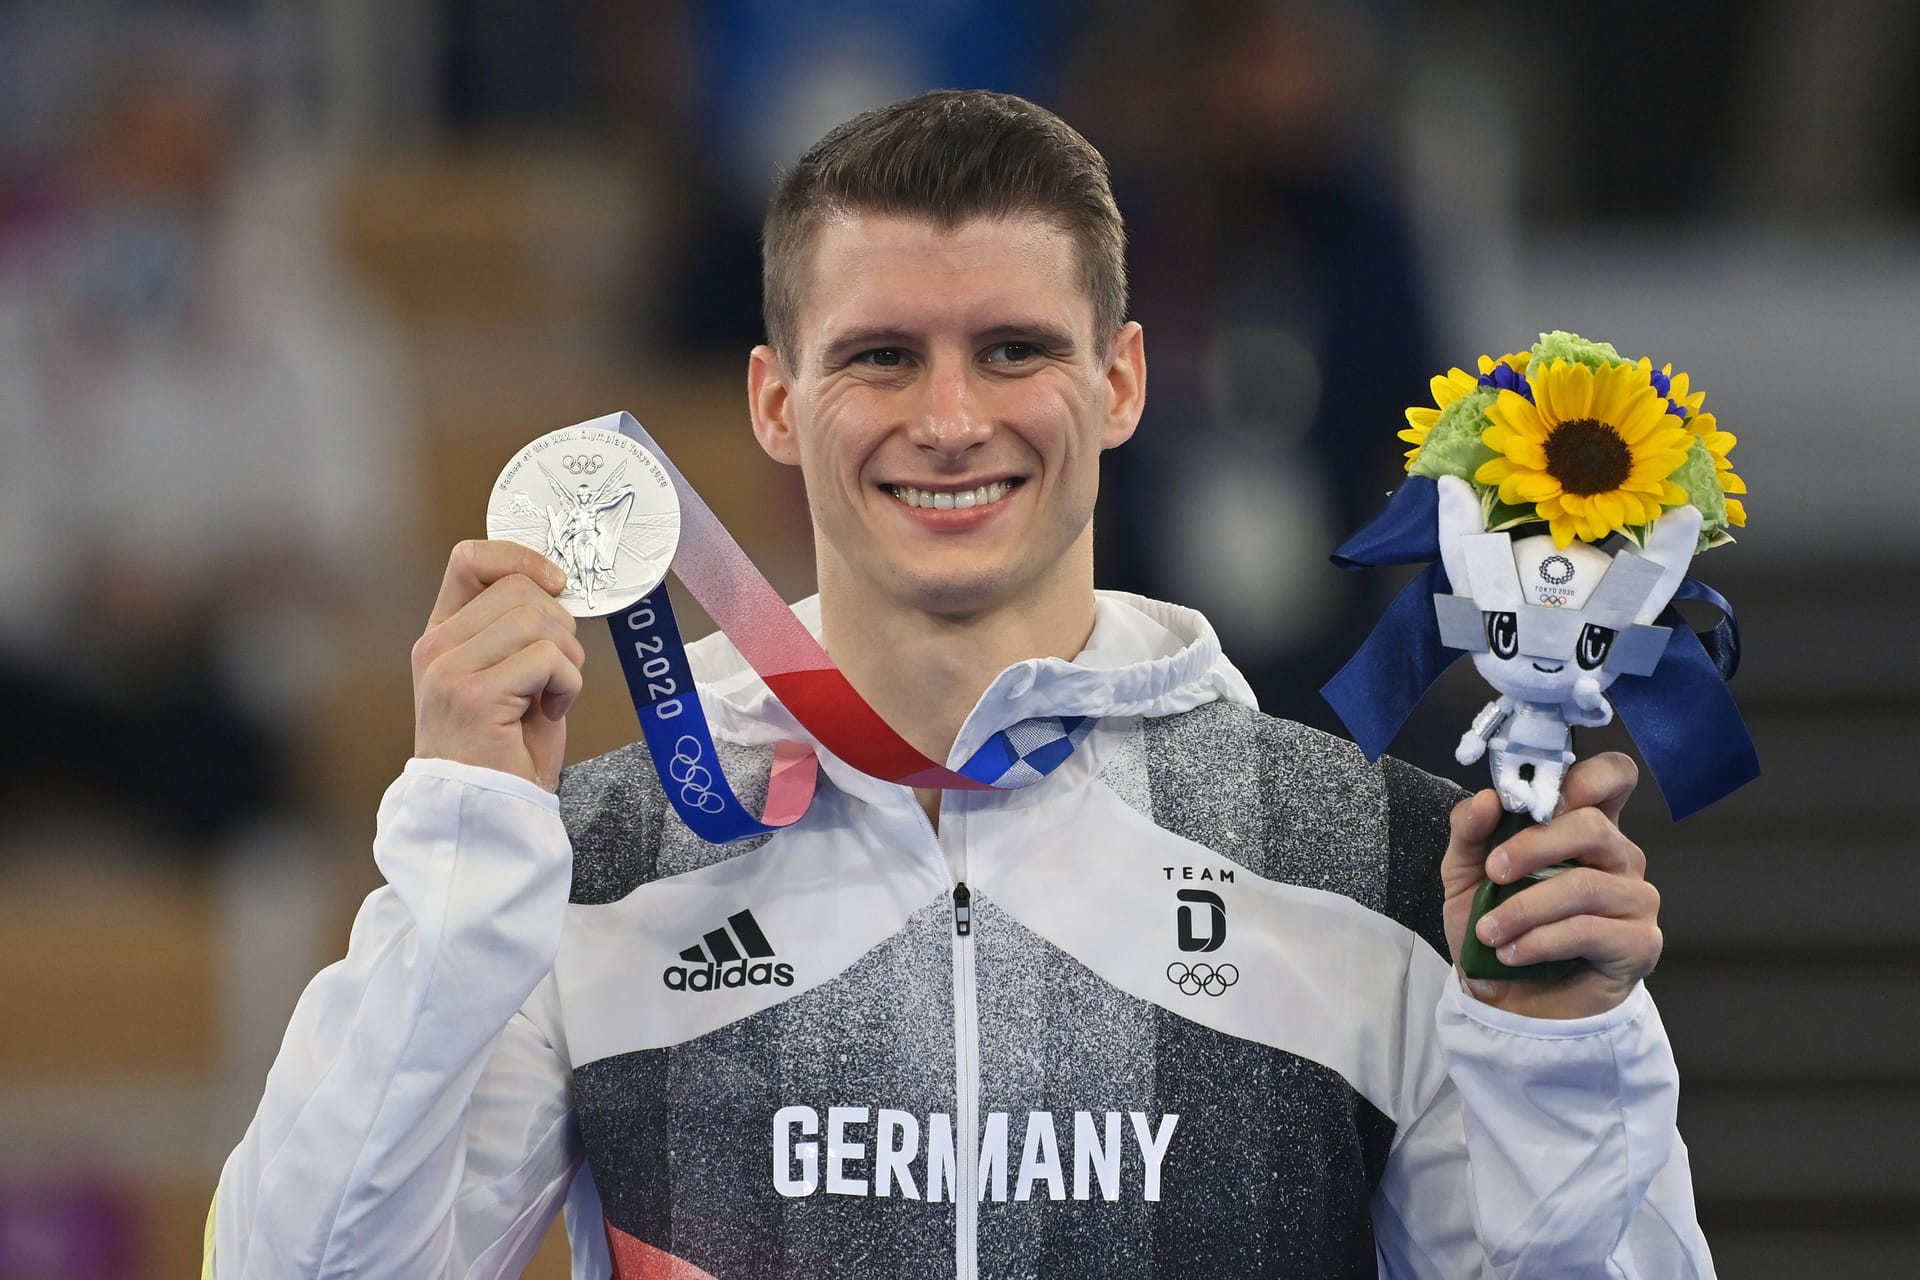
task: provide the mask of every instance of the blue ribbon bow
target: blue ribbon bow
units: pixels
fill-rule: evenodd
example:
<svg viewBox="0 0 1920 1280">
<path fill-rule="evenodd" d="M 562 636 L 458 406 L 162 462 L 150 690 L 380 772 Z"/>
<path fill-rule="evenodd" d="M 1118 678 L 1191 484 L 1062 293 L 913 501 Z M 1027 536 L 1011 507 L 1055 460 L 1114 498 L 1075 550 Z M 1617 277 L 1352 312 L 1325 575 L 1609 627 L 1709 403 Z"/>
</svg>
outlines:
<svg viewBox="0 0 1920 1280">
<path fill-rule="evenodd" d="M 1673 599 L 1707 602 L 1722 613 L 1721 621 L 1706 633 L 1695 633 L 1670 603 L 1656 621 L 1672 630 L 1662 659 L 1649 676 L 1619 675 L 1607 695 L 1659 784 L 1674 819 L 1687 817 L 1759 776 L 1756 749 L 1725 684 L 1739 666 L 1739 630 L 1731 604 L 1717 592 L 1689 576 Z M 1332 561 L 1345 570 L 1424 562 L 1428 566 L 1400 592 L 1357 652 L 1321 691 L 1370 760 L 1383 753 L 1432 683 L 1462 654 L 1442 644 L 1432 596 L 1453 590 L 1439 558 L 1436 484 L 1430 477 L 1410 476 L 1380 515 L 1332 554 Z"/>
</svg>

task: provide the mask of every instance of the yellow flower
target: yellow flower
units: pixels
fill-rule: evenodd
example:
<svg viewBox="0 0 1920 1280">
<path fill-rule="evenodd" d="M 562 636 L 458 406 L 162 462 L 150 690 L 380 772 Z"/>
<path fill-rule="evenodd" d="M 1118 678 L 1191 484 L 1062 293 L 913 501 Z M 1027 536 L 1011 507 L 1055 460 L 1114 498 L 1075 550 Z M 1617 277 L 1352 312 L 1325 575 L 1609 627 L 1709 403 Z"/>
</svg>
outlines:
<svg viewBox="0 0 1920 1280">
<path fill-rule="evenodd" d="M 1409 428 L 1398 433 L 1398 437 L 1414 446 L 1405 453 L 1409 470 L 1442 412 L 1463 397 L 1475 391 L 1481 385 L 1480 378 L 1456 367 L 1430 380 L 1430 387 L 1435 403 L 1434 408 L 1408 407 L 1405 412 Z M 1530 351 L 1504 355 L 1498 362 L 1483 354 L 1478 361 L 1479 375 L 1491 375 L 1497 364 L 1506 364 L 1517 372 L 1524 373 L 1530 358 Z"/>
<path fill-rule="evenodd" d="M 1686 421 L 1689 434 L 1700 437 L 1714 463 L 1716 475 L 1723 495 L 1745 494 L 1748 486 L 1732 469 L 1729 454 L 1738 439 L 1735 435 L 1718 429 L 1713 413 L 1697 413 Z M 1726 496 L 1727 522 L 1736 527 L 1744 527 L 1746 521 L 1743 503 L 1731 496 Z"/>
<path fill-rule="evenodd" d="M 1700 414 L 1705 395 L 1704 391 L 1694 392 L 1690 390 L 1690 377 L 1684 371 L 1675 375 L 1671 362 L 1663 366 L 1662 373 L 1669 384 L 1664 394 L 1675 404 L 1683 407 L 1689 416 Z M 1638 362 L 1639 368 L 1651 376 L 1652 365 L 1650 359 L 1643 357 Z"/>
<path fill-rule="evenodd" d="M 1646 525 L 1666 506 L 1686 503 L 1685 491 L 1668 479 L 1684 460 L 1690 443 L 1687 428 L 1667 410 L 1667 400 L 1654 389 L 1647 368 L 1606 364 L 1597 371 L 1571 361 L 1559 360 L 1527 371 L 1534 400 L 1505 389 L 1487 411 L 1490 423 L 1481 440 L 1500 455 L 1482 465 L 1474 476 L 1478 483 L 1498 486 L 1500 500 L 1509 505 L 1534 504 L 1538 517 L 1547 521 L 1557 546 L 1566 547 L 1574 538 L 1596 542 L 1616 530 Z"/>
<path fill-rule="evenodd" d="M 1397 437 L 1413 445 L 1405 454 L 1409 470 L 1441 412 L 1465 395 L 1473 391 L 1478 384 L 1475 376 L 1457 367 L 1431 379 L 1430 385 L 1436 408 L 1409 407 L 1404 411 L 1410 427 L 1399 432 Z"/>
</svg>

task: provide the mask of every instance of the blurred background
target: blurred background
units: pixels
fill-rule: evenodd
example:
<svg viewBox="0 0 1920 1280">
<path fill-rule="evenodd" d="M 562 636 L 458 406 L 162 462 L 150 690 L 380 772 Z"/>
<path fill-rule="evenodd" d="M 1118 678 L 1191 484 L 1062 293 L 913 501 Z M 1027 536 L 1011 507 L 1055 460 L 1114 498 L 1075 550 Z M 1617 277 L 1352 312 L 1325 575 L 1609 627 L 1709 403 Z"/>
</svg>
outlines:
<svg viewBox="0 0 1920 1280">
<path fill-rule="evenodd" d="M 1724 1275 L 1890 1274 L 1920 1255 L 1919 860 L 1895 765 L 1920 706 L 1903 586 L 1920 566 L 1908 491 L 1920 467 L 1920 7 L 1893 0 L 1625 1 L 1553 15 L 1479 0 L 1030 4 L 619 0 L 0 0 L 0 692 L 13 717 L 0 770 L 0 1280 L 196 1275 L 205 1206 L 306 978 L 343 951 L 353 908 L 376 881 L 368 849 L 377 797 L 410 753 L 409 654 L 451 542 L 481 533 L 487 485 L 532 435 L 624 407 L 644 420 L 790 599 L 812 589 L 798 481 L 759 454 L 746 427 L 742 357 L 759 336 L 756 229 L 773 174 L 829 126 L 866 107 L 946 84 L 1011 89 L 1058 109 L 1107 153 L 1131 231 L 1136 313 L 1149 333 L 1153 396 L 1142 431 L 1109 461 L 1098 526 L 1103 584 L 1171 596 L 1209 612 L 1271 711 L 1330 725 L 1317 694 L 1398 584 L 1336 573 L 1324 557 L 1397 483 L 1403 407 L 1428 403 L 1428 377 L 1563 326 L 1688 370 L 1738 447 L 1753 529 L 1695 567 L 1740 606 L 1748 647 L 1736 690 L 1766 765 L 1764 780 L 1676 829 L 1649 783 L 1629 814 L 1664 892 L 1668 953 L 1653 983 L 1678 1051 L 1700 1212 Z M 1448 748 L 1484 696 L 1463 666 L 1415 716 L 1398 753 L 1459 777 Z M 585 627 L 600 677 L 571 719 L 579 759 L 633 736 L 603 631 Z M 532 1274 L 566 1273 L 553 1239 Z"/>
</svg>

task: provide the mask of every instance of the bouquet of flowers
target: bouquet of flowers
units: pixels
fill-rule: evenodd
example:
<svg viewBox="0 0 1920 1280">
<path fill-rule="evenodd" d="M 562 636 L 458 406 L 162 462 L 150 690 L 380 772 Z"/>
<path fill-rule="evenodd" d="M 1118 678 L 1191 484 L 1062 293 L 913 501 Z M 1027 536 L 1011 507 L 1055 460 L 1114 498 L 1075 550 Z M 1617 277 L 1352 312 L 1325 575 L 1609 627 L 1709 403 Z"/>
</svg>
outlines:
<svg viewBox="0 0 1920 1280">
<path fill-rule="evenodd" d="M 1486 757 L 1509 822 L 1499 837 L 1553 816 L 1572 753 L 1571 727 L 1607 725 L 1618 707 L 1677 817 L 1695 811 L 1758 775 L 1757 756 L 1723 685 L 1737 663 L 1738 643 L 1730 605 L 1686 574 L 1695 553 L 1733 541 L 1730 530 L 1745 525 L 1744 482 L 1731 468 L 1734 435 L 1721 430 L 1686 374 L 1621 356 L 1613 346 L 1555 330 L 1528 351 L 1480 359 L 1478 375 L 1456 368 L 1431 380 L 1434 406 L 1407 409 L 1408 479 L 1379 518 L 1334 554 L 1343 568 L 1432 561 L 1324 692 L 1371 758 L 1383 751 L 1428 685 L 1462 651 L 1497 693 L 1461 737 L 1455 756 L 1464 764 Z M 1670 607 L 1675 599 L 1703 600 L 1720 608 L 1725 621 L 1697 637 Z M 1522 977 L 1487 956 L 1473 976 Z M 1517 888 L 1487 885 L 1478 914 Z"/>
<path fill-rule="evenodd" d="M 1453 475 L 1471 484 L 1480 500 L 1486 531 L 1504 531 L 1537 521 L 1546 523 L 1558 548 L 1575 541 L 1597 542 L 1617 533 L 1643 546 L 1646 531 L 1666 508 L 1690 505 L 1701 513 L 1698 551 L 1732 541 L 1727 529 L 1745 527 L 1745 482 L 1733 471 L 1729 454 L 1738 440 L 1702 408 L 1705 396 L 1669 363 L 1656 371 L 1649 359 L 1628 360 L 1609 343 L 1592 342 L 1564 330 L 1544 334 L 1530 351 L 1480 359 L 1478 377 L 1456 367 L 1432 380 L 1433 408 L 1411 407 L 1406 411 L 1407 472 L 1436 479 Z"/>
</svg>

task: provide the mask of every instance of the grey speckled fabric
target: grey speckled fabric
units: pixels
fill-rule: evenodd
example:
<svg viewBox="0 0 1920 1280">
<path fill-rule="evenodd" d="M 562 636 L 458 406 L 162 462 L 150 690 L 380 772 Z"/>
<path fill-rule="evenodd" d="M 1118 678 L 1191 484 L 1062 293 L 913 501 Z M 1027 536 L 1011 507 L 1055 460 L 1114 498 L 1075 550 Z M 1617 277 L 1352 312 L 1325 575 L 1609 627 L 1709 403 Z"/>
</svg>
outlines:
<svg viewBox="0 0 1920 1280">
<path fill-rule="evenodd" d="M 1375 1268 L 1369 1200 L 1393 1139 L 1394 1126 L 1331 1068 L 1212 1029 L 1124 993 L 977 894 L 972 945 L 980 1117 L 1002 1114 L 1007 1134 L 1006 1188 L 978 1203 L 978 1275 L 1056 1280 L 1151 1280 L 1156 1277 L 1373 1277 Z M 726 1280 L 954 1276 L 956 1203 L 925 1198 L 932 1117 L 956 1117 L 957 962 L 950 904 L 940 898 L 914 914 L 906 927 L 829 982 L 687 1043 L 594 1061 L 575 1070 L 576 1116 L 609 1223 Z M 1392 760 L 1369 766 L 1350 743 L 1217 702 L 1180 715 L 1139 721 L 1108 758 L 1099 782 L 1157 825 L 1220 853 L 1256 875 L 1340 894 L 1413 930 L 1444 952 L 1437 870 L 1457 789 Z M 611 903 L 640 887 L 740 853 L 702 844 L 669 812 L 643 748 L 634 747 L 568 771 L 560 798 L 575 847 L 574 902 Z M 779 1195 L 768 1168 L 777 1111 L 791 1105 L 868 1108 L 860 1128 L 870 1178 L 879 1108 L 908 1114 L 921 1129 L 917 1195 Z M 1077 1122 L 1103 1131 L 1108 1112 L 1118 1116 L 1119 1195 L 1073 1198 Z M 1179 1143 L 1169 1147 L 1157 1200 L 1147 1197 L 1134 1114 L 1151 1126 L 1177 1115 Z M 1064 1195 L 1043 1179 L 1018 1197 L 1015 1175 L 1035 1128 L 1051 1125 Z M 728 773 L 753 805 L 764 790 L 770 752 L 723 747 Z"/>
<path fill-rule="evenodd" d="M 574 870 L 570 900 L 581 905 L 616 902 L 642 884 L 723 861 L 758 847 L 770 836 L 715 846 L 700 839 L 674 813 L 662 790 L 644 742 L 637 743 L 565 770 L 558 795 L 574 852 Z M 748 810 L 758 814 L 764 806 L 773 750 L 722 743 L 716 743 L 726 778 Z"/>
</svg>

